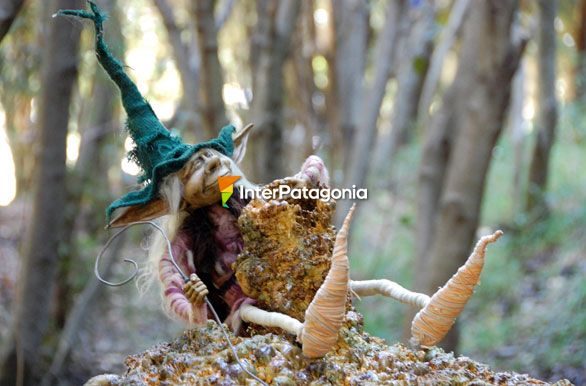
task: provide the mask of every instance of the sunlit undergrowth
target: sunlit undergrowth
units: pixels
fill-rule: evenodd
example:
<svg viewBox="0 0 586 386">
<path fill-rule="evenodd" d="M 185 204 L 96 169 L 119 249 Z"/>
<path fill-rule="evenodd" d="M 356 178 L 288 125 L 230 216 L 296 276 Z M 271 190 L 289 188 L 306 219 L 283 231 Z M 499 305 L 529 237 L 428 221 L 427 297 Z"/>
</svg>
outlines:
<svg viewBox="0 0 586 386">
<path fill-rule="evenodd" d="M 481 285 L 464 314 L 462 351 L 500 367 L 530 372 L 551 378 L 568 377 L 578 384 L 585 381 L 583 371 L 586 354 L 586 262 L 583 255 L 586 250 L 586 180 L 582 171 L 586 161 L 586 131 L 574 106 L 562 110 L 559 137 L 552 154 L 549 189 L 546 197 L 550 210 L 550 217 L 532 223 L 523 215 L 512 211 L 511 201 L 512 191 L 510 182 L 512 178 L 513 149 L 505 143 L 500 145 L 488 182 L 483 214 L 483 225 L 505 224 L 510 228 L 509 235 L 491 249 Z"/>
<path fill-rule="evenodd" d="M 583 114 L 574 107 L 565 107 L 561 113 L 561 126 L 552 155 L 549 188 L 546 198 L 550 209 L 550 217 L 530 224 L 528 218 L 518 209 L 523 206 L 522 195 L 515 198 L 514 177 L 515 148 L 511 144 L 510 134 L 505 132 L 496 148 L 486 186 L 480 233 L 486 233 L 485 228 L 504 228 L 505 237 L 489 248 L 481 284 L 461 317 L 462 336 L 460 352 L 503 369 L 527 372 L 551 379 L 568 378 L 580 383 L 586 355 L 586 270 L 586 174 L 582 171 L 586 162 L 586 129 L 579 123 Z M 412 289 L 415 237 L 414 232 L 418 153 L 416 146 L 408 146 L 401 152 L 389 171 L 394 181 L 401 181 L 401 186 L 372 187 L 368 202 L 361 203 L 362 211 L 356 220 L 350 254 L 352 265 L 352 278 L 388 278 Z M 365 315 L 366 330 L 391 342 L 400 340 L 406 307 L 390 299 L 370 298 L 355 303 Z M 526 170 L 533 141 L 526 141 L 521 156 Z M 526 171 L 521 176 L 521 181 L 527 180 Z M 526 186 L 522 183 L 521 192 L 525 192 Z"/>
</svg>

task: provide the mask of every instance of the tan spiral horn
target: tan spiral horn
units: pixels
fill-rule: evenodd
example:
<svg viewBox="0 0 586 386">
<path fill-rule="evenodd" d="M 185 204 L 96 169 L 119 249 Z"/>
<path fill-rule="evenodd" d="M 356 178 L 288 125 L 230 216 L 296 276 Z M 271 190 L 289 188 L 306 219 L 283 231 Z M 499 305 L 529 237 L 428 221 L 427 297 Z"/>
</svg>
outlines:
<svg viewBox="0 0 586 386">
<path fill-rule="evenodd" d="M 496 241 L 504 233 L 498 229 L 494 234 L 485 236 L 480 239 L 465 264 L 451 277 L 447 283 L 434 294 L 428 304 L 418 312 L 411 325 L 412 344 L 428 346 L 434 345 L 442 339 L 450 329 L 473 293 L 475 287 L 478 283 L 484 263 L 484 258 L 487 245 Z"/>
<path fill-rule="evenodd" d="M 303 354 L 310 358 L 322 357 L 336 344 L 338 337 L 338 332 L 344 321 L 349 285 L 349 264 L 347 254 L 347 239 L 349 226 L 355 206 L 353 205 L 346 217 L 336 237 L 330 269 L 325 279 L 305 313 L 305 320 L 300 339 L 303 347 Z"/>
</svg>

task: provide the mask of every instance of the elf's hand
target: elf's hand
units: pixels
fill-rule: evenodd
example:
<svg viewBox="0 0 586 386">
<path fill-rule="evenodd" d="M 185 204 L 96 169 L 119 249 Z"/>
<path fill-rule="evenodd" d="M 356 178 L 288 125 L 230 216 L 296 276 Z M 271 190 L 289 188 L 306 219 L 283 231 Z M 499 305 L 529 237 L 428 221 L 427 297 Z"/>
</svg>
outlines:
<svg viewBox="0 0 586 386">
<path fill-rule="evenodd" d="M 209 292 L 206 286 L 196 274 L 191 274 L 188 282 L 183 286 L 183 290 L 187 298 L 192 304 L 196 305 L 200 305 L 204 303 L 205 299 Z"/>
</svg>

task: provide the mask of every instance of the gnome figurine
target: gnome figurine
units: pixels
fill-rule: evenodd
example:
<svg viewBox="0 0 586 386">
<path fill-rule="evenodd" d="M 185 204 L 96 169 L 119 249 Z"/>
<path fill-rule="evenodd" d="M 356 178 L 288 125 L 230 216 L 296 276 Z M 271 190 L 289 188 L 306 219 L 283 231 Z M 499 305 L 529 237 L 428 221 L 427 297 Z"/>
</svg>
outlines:
<svg viewBox="0 0 586 386">
<path fill-rule="evenodd" d="M 143 189 L 130 192 L 112 203 L 107 210 L 107 227 L 120 227 L 140 221 L 160 218 L 171 245 L 170 252 L 164 248 L 164 238 L 157 240 L 150 251 L 151 259 L 158 270 L 166 307 L 170 314 L 188 323 L 202 324 L 216 311 L 221 319 L 238 335 L 243 321 L 269 327 L 277 327 L 295 336 L 302 344 L 304 355 L 312 358 L 324 356 L 337 342 L 339 329 L 344 321 L 347 297 L 350 292 L 362 296 L 383 295 L 422 309 L 412 322 L 412 342 L 417 345 L 434 345 L 444 337 L 472 294 L 483 266 L 486 246 L 502 235 L 500 231 L 481 239 L 466 263 L 446 284 L 431 297 L 408 290 L 389 280 L 350 281 L 347 251 L 347 238 L 352 209 L 346 218 L 336 238 L 329 272 L 306 311 L 303 322 L 281 313 L 265 311 L 255 306 L 255 301 L 245 296 L 236 280 L 232 267 L 237 255 L 243 250 L 243 241 L 236 221 L 248 200 L 233 194 L 223 206 L 218 178 L 232 176 L 235 186 L 253 189 L 258 187 L 248 181 L 238 166 L 244 156 L 251 125 L 237 132 L 231 124 L 221 129 L 217 138 L 194 145 L 186 144 L 179 137 L 171 135 L 157 117 L 151 107 L 125 72 L 123 66 L 109 51 L 103 39 L 103 24 L 105 16 L 94 2 L 89 1 L 90 10 L 62 10 L 57 13 L 93 20 L 96 31 L 96 54 L 99 62 L 120 90 L 123 106 L 128 116 L 127 129 L 135 144 L 129 155 L 144 171 L 139 179 Z M 299 187 L 327 186 L 329 182 L 328 171 L 319 157 L 310 155 L 297 175 L 286 179 L 287 183 Z"/>
<path fill-rule="evenodd" d="M 243 242 L 236 221 L 247 200 L 233 195 L 226 205 L 222 205 L 218 177 L 237 176 L 236 186 L 255 190 L 257 186 L 249 182 L 238 166 L 244 156 L 251 124 L 237 133 L 232 124 L 222 128 L 217 138 L 194 145 L 186 144 L 179 137 L 171 135 L 157 117 L 152 108 L 126 73 L 122 64 L 112 55 L 104 41 L 103 24 L 106 17 L 94 2 L 88 1 L 90 10 L 60 10 L 58 14 L 78 17 L 93 20 L 96 31 L 96 53 L 99 62 L 120 90 L 123 106 L 127 114 L 127 130 L 135 145 L 128 155 L 143 171 L 137 182 L 144 184 L 142 188 L 128 193 L 107 207 L 107 227 L 119 227 L 142 221 L 160 218 L 172 244 L 171 255 L 165 250 L 163 240 L 156 241 L 149 252 L 158 270 L 166 306 L 170 314 L 188 323 L 202 324 L 211 316 L 210 304 L 225 323 L 229 325 L 235 334 L 239 333 L 244 316 L 239 313 L 246 304 L 246 321 L 273 327 L 280 327 L 304 341 L 321 341 L 319 335 L 312 336 L 314 329 L 286 315 L 267 312 L 254 307 L 254 300 L 246 297 L 235 279 L 232 265 L 243 248 Z M 328 173 L 320 157 L 312 156 L 305 161 L 300 172 L 286 180 L 296 186 L 315 186 L 328 183 Z M 345 297 L 337 308 L 334 331 L 340 327 L 345 310 Z M 344 253 L 340 258 L 346 262 L 342 292 L 347 293 L 348 277 L 347 258 Z M 312 344 L 304 344 L 306 353 L 313 353 Z M 190 277 L 186 282 L 175 265 Z M 321 355 L 328 351 L 333 343 L 328 343 L 327 348 Z M 326 315 L 323 320 L 327 322 L 330 318 Z M 205 302 L 206 296 L 211 303 Z"/>
</svg>

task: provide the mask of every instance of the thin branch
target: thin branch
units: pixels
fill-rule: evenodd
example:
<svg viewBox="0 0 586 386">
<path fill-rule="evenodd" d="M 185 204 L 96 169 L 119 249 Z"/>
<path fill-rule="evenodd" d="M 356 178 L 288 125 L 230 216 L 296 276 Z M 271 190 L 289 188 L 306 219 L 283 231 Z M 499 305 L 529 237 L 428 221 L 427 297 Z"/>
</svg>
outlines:
<svg viewBox="0 0 586 386">
<path fill-rule="evenodd" d="M 221 30 L 225 23 L 229 18 L 231 14 L 234 7 L 235 1 L 233 0 L 225 0 L 222 8 L 215 20 L 215 26 L 217 31 Z"/>
<path fill-rule="evenodd" d="M 345 177 L 344 186 L 364 186 L 370 163 L 370 158 L 369 154 L 375 142 L 377 123 L 387 84 L 393 70 L 395 52 L 400 29 L 407 26 L 401 22 L 409 6 L 405 0 L 393 0 L 388 5 L 385 25 L 377 39 L 375 50 L 374 77 L 370 87 L 364 87 L 356 101 L 362 117 L 358 123 L 353 138 L 354 145 L 351 151 L 351 160 Z M 347 201 L 341 201 L 336 214 L 338 223 L 342 220 L 342 216 L 351 204 Z"/>
<path fill-rule="evenodd" d="M 445 58 L 454 43 L 463 22 L 466 13 L 470 4 L 470 0 L 456 0 L 452 7 L 447 25 L 441 34 L 437 46 L 432 55 L 431 61 L 423 88 L 422 94 L 419 105 L 419 111 L 423 118 L 420 122 L 425 122 L 429 114 L 429 108 L 432 102 L 433 97 L 437 89 L 441 72 Z"/>
</svg>

